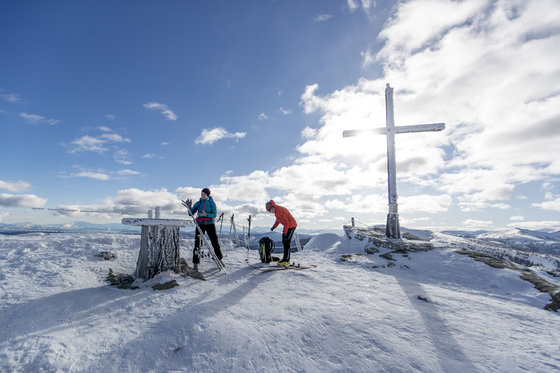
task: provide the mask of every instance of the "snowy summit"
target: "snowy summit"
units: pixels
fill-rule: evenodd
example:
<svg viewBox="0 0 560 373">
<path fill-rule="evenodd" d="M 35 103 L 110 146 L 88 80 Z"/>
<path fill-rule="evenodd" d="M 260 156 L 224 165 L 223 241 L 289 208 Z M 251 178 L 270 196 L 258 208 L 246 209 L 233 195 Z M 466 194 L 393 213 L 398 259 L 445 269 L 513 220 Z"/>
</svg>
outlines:
<svg viewBox="0 0 560 373">
<path fill-rule="evenodd" d="M 314 234 L 301 251 L 292 253 L 292 261 L 316 268 L 265 272 L 253 267 L 262 266 L 255 251 L 224 244 L 222 248 L 228 274 L 221 274 L 208 257 L 200 263 L 206 282 L 169 271 L 145 282 L 137 281 L 135 290 L 116 288 L 105 281 L 110 268 L 114 273 L 133 273 L 137 259 L 140 237 L 134 234 L 114 233 L 34 233 L 0 236 L 0 371 L 143 372 L 265 372 L 550 372 L 560 370 L 558 343 L 560 339 L 560 318 L 557 312 L 544 308 L 552 302 L 551 294 L 539 291 L 534 284 L 519 278 L 526 270 L 558 289 L 558 256 L 507 249 L 505 245 L 465 235 L 426 232 L 404 232 L 405 249 L 381 245 L 383 241 L 373 230 L 348 229 L 342 234 Z M 509 250 L 511 256 L 494 256 L 510 264 L 503 269 L 488 265 L 474 254 L 489 255 L 498 250 Z M 181 257 L 190 258 L 193 239 L 181 238 Z M 175 281 L 179 285 L 159 292 L 151 286 Z M 103 252 L 113 253 L 105 260 L 98 255 Z M 515 262 L 521 256 L 527 260 L 524 265 Z"/>
</svg>

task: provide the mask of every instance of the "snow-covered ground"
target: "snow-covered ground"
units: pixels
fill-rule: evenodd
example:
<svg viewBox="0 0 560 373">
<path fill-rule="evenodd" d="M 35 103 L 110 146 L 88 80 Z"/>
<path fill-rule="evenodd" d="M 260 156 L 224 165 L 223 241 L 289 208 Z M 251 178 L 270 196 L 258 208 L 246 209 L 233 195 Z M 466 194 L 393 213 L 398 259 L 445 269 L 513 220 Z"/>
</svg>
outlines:
<svg viewBox="0 0 560 373">
<path fill-rule="evenodd" d="M 122 273 L 133 273 L 140 242 L 138 234 L 80 233 L 0 235 L 0 371 L 144 372 L 149 371 L 223 372 L 232 371 L 269 372 L 545 372 L 560 371 L 560 314 L 542 309 L 551 299 L 549 294 L 539 292 L 531 283 L 521 280 L 517 271 L 495 268 L 454 252 L 466 239 L 444 234 L 435 234 L 433 251 L 393 254 L 394 262 L 383 258 L 379 254 L 347 256 L 341 261 L 341 255 L 363 254 L 366 242 L 340 234 L 315 235 L 301 252 L 294 253 L 292 259 L 303 264 L 317 264 L 313 269 L 264 273 L 248 266 L 259 261 L 256 252 L 224 246 L 228 275 L 218 273 L 208 258 L 201 264 L 208 281 L 202 281 L 168 272 L 157 276 L 136 290 L 117 289 L 104 282 L 109 269 Z M 180 286 L 156 292 L 149 285 L 176 279 Z M 190 263 L 192 240 L 182 239 L 182 254 Z M 94 255 L 102 251 L 118 253 L 117 260 L 105 260 Z M 559 284 L 558 279 L 543 272 L 549 281 Z"/>
</svg>

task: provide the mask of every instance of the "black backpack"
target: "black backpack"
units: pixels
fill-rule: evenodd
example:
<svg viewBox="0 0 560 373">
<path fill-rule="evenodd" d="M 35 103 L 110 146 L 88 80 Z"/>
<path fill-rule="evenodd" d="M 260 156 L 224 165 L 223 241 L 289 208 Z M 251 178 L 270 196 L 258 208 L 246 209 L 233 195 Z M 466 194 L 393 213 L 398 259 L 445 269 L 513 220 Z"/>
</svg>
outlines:
<svg viewBox="0 0 560 373">
<path fill-rule="evenodd" d="M 274 250 L 275 245 L 273 240 L 272 240 L 268 237 L 262 237 L 259 241 L 259 255 L 262 263 L 269 263 L 273 261 L 278 261 L 279 259 L 280 258 L 273 257 L 272 254 Z"/>
</svg>

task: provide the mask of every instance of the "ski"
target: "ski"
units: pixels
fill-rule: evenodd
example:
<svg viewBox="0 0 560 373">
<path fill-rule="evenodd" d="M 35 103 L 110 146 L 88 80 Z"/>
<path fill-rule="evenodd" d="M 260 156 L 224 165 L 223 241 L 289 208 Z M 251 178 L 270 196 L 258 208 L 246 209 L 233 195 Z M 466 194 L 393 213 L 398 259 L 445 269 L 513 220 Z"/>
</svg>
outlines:
<svg viewBox="0 0 560 373">
<path fill-rule="evenodd" d="M 301 264 L 297 264 L 293 263 L 293 264 L 285 266 L 283 265 L 278 265 L 258 266 L 250 265 L 250 266 L 263 272 L 281 271 L 284 270 L 301 270 L 315 268 L 318 266 L 313 264 L 306 266 L 302 266 Z"/>
<path fill-rule="evenodd" d="M 202 231 L 195 219 L 190 208 L 186 203 L 186 201 L 181 200 L 181 202 L 187 209 L 189 213 L 188 215 L 192 220 L 199 234 L 199 237 L 202 237 L 210 255 L 210 256 L 221 272 L 227 273 L 223 264 L 217 257 L 214 252 L 213 248 L 208 241 L 205 235 Z"/>
</svg>

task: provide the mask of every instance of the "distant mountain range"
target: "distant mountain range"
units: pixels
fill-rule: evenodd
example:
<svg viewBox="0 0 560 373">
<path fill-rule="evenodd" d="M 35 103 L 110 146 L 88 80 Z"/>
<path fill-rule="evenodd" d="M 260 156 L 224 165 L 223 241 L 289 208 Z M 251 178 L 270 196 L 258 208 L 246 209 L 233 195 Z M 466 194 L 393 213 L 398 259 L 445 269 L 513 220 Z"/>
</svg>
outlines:
<svg viewBox="0 0 560 373">
<path fill-rule="evenodd" d="M 109 231 L 118 232 L 137 232 L 141 228 L 125 225 L 118 223 L 98 224 L 83 222 L 77 222 L 71 225 L 62 225 L 58 224 L 48 225 L 41 225 L 29 223 L 7 224 L 0 223 L 0 234 L 19 234 L 31 232 L 63 232 L 84 231 L 105 232 Z M 300 236 L 305 235 L 313 235 L 321 233 L 341 233 L 342 227 L 340 229 L 320 230 L 298 229 L 297 231 Z M 252 235 L 274 235 L 278 234 L 281 241 L 281 235 L 282 227 L 278 227 L 273 233 L 268 229 L 257 228 L 252 230 Z M 221 232 L 228 234 L 230 229 L 224 225 Z M 238 233 L 241 234 L 241 231 L 238 226 Z"/>
<path fill-rule="evenodd" d="M 6 224 L 0 223 L 0 234 L 20 234 L 36 232 L 52 233 L 61 232 L 76 232 L 80 231 L 95 232 L 106 232 L 110 231 L 123 232 L 135 232 L 139 230 L 134 227 L 128 226 L 118 223 L 100 224 L 96 224 L 84 222 L 78 222 L 71 225 L 40 225 L 28 223 L 10 224 Z"/>
<path fill-rule="evenodd" d="M 548 231 L 537 231 L 519 228 L 507 229 L 492 231 L 462 231 L 458 230 L 448 231 L 444 231 L 441 233 L 482 241 L 490 244 L 494 244 L 505 248 L 523 251 L 560 255 L 560 231 L 546 232 Z"/>
<path fill-rule="evenodd" d="M 440 233 L 471 239 L 506 248 L 524 251 L 538 252 L 539 253 L 560 255 L 560 231 L 540 231 L 518 228 L 491 231 L 483 230 L 472 231 L 464 230 L 447 230 Z M 18 224 L 6 224 L 0 223 L 0 234 L 12 235 L 37 232 L 50 233 L 95 232 L 108 232 L 139 233 L 139 227 L 128 226 L 119 223 L 97 224 L 82 222 L 76 222 L 70 226 L 64 225 L 42 225 L 22 223 Z M 277 250 L 282 248 L 281 226 L 276 231 L 272 232 L 268 230 L 259 229 L 251 230 L 250 249 L 257 249 L 260 237 L 268 236 L 275 241 Z M 314 230 L 297 229 L 302 246 L 313 236 L 319 234 L 328 232 L 323 230 Z M 188 230 L 181 230 L 182 237 L 190 237 L 194 235 L 194 231 Z M 329 230 L 328 233 L 343 233 L 342 225 L 339 230 Z M 229 235 L 229 228 L 222 227 L 223 235 Z M 239 237 L 242 241 L 242 231 L 238 230 Z M 295 246 L 294 240 L 291 246 Z"/>
</svg>

